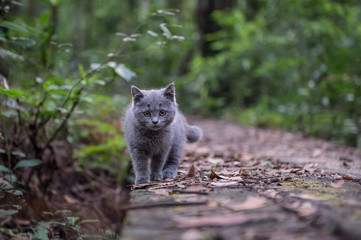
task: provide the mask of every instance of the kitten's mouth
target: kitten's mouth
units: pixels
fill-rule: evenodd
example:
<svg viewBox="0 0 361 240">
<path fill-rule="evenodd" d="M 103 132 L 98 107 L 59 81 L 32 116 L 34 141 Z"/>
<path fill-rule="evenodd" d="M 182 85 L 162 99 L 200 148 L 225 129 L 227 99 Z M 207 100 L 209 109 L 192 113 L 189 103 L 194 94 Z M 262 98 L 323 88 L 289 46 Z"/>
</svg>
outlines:
<svg viewBox="0 0 361 240">
<path fill-rule="evenodd" d="M 152 125 L 154 126 L 148 126 L 149 129 L 153 131 L 157 131 L 161 129 L 163 127 L 161 126 L 156 126 Z"/>
</svg>

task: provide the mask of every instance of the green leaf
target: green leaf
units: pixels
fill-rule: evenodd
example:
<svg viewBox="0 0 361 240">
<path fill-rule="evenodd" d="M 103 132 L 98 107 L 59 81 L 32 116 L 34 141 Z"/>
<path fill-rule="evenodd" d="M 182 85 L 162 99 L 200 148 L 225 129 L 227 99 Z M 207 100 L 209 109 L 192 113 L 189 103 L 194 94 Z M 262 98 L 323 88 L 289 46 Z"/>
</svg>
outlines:
<svg viewBox="0 0 361 240">
<path fill-rule="evenodd" d="M 152 36 L 155 37 L 159 36 L 158 35 L 158 34 L 150 30 L 148 30 L 147 33 Z"/>
<path fill-rule="evenodd" d="M 0 165 L 0 172 L 6 172 L 11 173 L 12 171 L 8 168 L 2 165 Z"/>
<path fill-rule="evenodd" d="M 86 81 L 87 80 L 87 76 L 85 72 L 84 67 L 80 64 L 79 63 L 78 68 L 82 79 Z"/>
<path fill-rule="evenodd" d="M 70 226 L 76 226 L 76 225 L 80 218 L 78 217 L 69 216 L 68 218 L 67 216 L 67 224 L 65 225 Z"/>
<path fill-rule="evenodd" d="M 49 3 L 53 6 L 58 6 L 60 4 L 60 0 L 49 0 Z"/>
<path fill-rule="evenodd" d="M 27 156 L 23 153 L 18 151 L 14 151 L 10 153 L 13 154 L 11 155 L 22 157 L 23 158 Z"/>
<path fill-rule="evenodd" d="M 33 39 L 25 38 L 14 38 L 16 37 L 12 38 L 13 42 L 18 45 L 25 48 L 28 47 L 34 46 L 36 43 Z"/>
<path fill-rule="evenodd" d="M 0 209 L 0 218 L 3 218 L 10 215 L 16 214 L 18 211 L 19 210 L 15 210 L 11 209 L 10 210 Z"/>
<path fill-rule="evenodd" d="M 63 209 L 64 210 L 59 210 L 55 211 L 55 214 L 63 213 L 61 214 L 66 213 L 72 213 L 72 211 L 71 210 Z"/>
<path fill-rule="evenodd" d="M 1 93 L 7 95 L 11 97 L 25 97 L 22 95 L 18 92 L 14 90 L 9 90 L 1 88 L 0 89 L 0 95 Z"/>
<path fill-rule="evenodd" d="M 22 167 L 34 167 L 39 165 L 43 162 L 41 160 L 37 159 L 33 159 L 29 160 L 22 160 L 16 163 L 16 164 L 13 169 L 19 168 Z"/>
<path fill-rule="evenodd" d="M 116 73 L 127 81 L 131 81 L 132 78 L 136 76 L 137 75 L 133 72 L 123 64 L 117 64 L 119 65 L 115 67 L 114 70 Z"/>
<path fill-rule="evenodd" d="M 3 58 L 9 58 L 13 60 L 23 61 L 25 59 L 22 56 L 11 51 L 4 49 L 0 48 L 0 57 Z"/>
<path fill-rule="evenodd" d="M 167 39 L 171 39 L 172 37 L 172 35 L 168 28 L 167 28 L 165 23 L 164 23 L 160 24 L 160 26 L 161 30 L 162 28 L 163 34 Z"/>
<path fill-rule="evenodd" d="M 23 196 L 23 192 L 22 192 L 19 190 L 12 189 L 10 190 L 6 191 L 10 193 L 11 193 L 11 194 L 19 196 Z M 17 209 L 21 209 L 21 207 L 22 206 L 17 205 L 15 205 L 20 207 L 20 208 Z"/>
<path fill-rule="evenodd" d="M 28 32 L 28 30 L 23 26 L 12 22 L 6 21 L 4 21 L 0 23 L 0 27 L 6 28 L 9 29 L 16 31 L 23 32 Z"/>
</svg>

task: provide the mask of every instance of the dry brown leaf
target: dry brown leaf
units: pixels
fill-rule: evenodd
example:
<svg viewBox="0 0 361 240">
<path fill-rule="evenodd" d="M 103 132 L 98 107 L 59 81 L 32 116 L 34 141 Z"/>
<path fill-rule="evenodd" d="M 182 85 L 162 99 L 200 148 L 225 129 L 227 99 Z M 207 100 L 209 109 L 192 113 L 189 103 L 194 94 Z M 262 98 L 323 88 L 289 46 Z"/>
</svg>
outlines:
<svg viewBox="0 0 361 240">
<path fill-rule="evenodd" d="M 210 179 L 213 180 L 214 178 L 221 179 L 221 177 L 212 170 L 211 169 Z"/>
<path fill-rule="evenodd" d="M 266 199 L 262 197 L 252 196 L 247 196 L 246 200 L 244 202 L 240 203 L 234 203 L 227 206 L 226 207 L 234 211 L 238 211 L 245 210 L 254 209 L 263 207 L 267 205 L 267 201 Z"/>
<path fill-rule="evenodd" d="M 301 168 L 292 168 L 290 171 L 290 173 L 296 173 L 302 170 Z"/>
<path fill-rule="evenodd" d="M 336 180 L 341 180 L 343 177 L 340 175 L 336 173 L 333 178 Z"/>
<path fill-rule="evenodd" d="M 330 183 L 331 188 L 332 187 L 337 188 L 341 188 L 342 186 L 345 182 L 344 180 L 341 180 L 336 183 L 332 183 L 334 182 Z"/>
<path fill-rule="evenodd" d="M 68 195 L 64 195 L 64 199 L 65 199 L 67 203 L 71 204 L 75 202 L 77 200 L 75 200 L 69 196 Z"/>
<path fill-rule="evenodd" d="M 31 221 L 24 219 L 14 219 L 14 220 L 17 224 L 26 225 L 30 225 L 31 223 Z"/>
<path fill-rule="evenodd" d="M 193 164 L 189 171 L 187 175 L 187 177 L 190 177 L 188 178 L 193 177 L 195 176 L 195 168 Z"/>
<path fill-rule="evenodd" d="M 150 183 L 146 183 L 144 184 L 134 184 L 132 185 L 131 190 L 139 189 L 143 189 L 148 187 L 149 186 L 154 185 Z"/>
<path fill-rule="evenodd" d="M 317 170 L 316 166 L 318 165 L 314 163 L 309 163 L 311 164 L 306 164 L 303 168 L 303 170 L 306 172 L 310 172 L 308 173 L 312 174 Z"/>
</svg>

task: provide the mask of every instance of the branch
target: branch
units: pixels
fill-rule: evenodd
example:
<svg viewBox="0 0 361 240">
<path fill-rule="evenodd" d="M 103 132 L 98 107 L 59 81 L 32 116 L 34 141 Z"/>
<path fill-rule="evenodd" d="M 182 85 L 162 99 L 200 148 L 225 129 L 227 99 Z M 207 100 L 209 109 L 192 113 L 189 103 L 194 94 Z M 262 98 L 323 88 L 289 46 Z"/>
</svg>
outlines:
<svg viewBox="0 0 361 240">
<path fill-rule="evenodd" d="M 41 151 L 41 154 L 49 147 L 52 141 L 54 141 L 58 134 L 62 129 L 65 125 L 66 123 L 69 119 L 75 108 L 79 102 L 81 93 L 84 88 L 80 88 L 77 93 L 77 96 L 74 101 L 71 108 L 66 115 L 62 122 L 54 132 L 50 138 L 49 138 L 44 147 Z"/>
</svg>

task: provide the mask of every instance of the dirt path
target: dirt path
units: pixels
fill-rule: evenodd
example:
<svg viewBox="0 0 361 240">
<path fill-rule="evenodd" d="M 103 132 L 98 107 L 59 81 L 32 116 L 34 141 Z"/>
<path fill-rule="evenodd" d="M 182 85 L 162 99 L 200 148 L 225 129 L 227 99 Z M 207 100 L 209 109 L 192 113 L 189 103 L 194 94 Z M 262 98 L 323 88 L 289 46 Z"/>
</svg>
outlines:
<svg viewBox="0 0 361 240">
<path fill-rule="evenodd" d="M 193 120 L 192 123 L 200 126 L 204 132 L 204 138 L 200 143 L 186 146 L 186 154 L 180 166 L 178 176 L 175 181 L 156 183 L 133 187 L 130 204 L 123 208 L 128 210 L 123 231 L 123 239 L 274 239 L 361 239 L 361 187 L 360 183 L 361 173 L 361 152 L 356 149 L 332 144 L 318 140 L 305 139 L 300 136 L 279 131 L 263 130 L 252 128 L 243 128 L 233 124 L 208 120 Z"/>
</svg>

